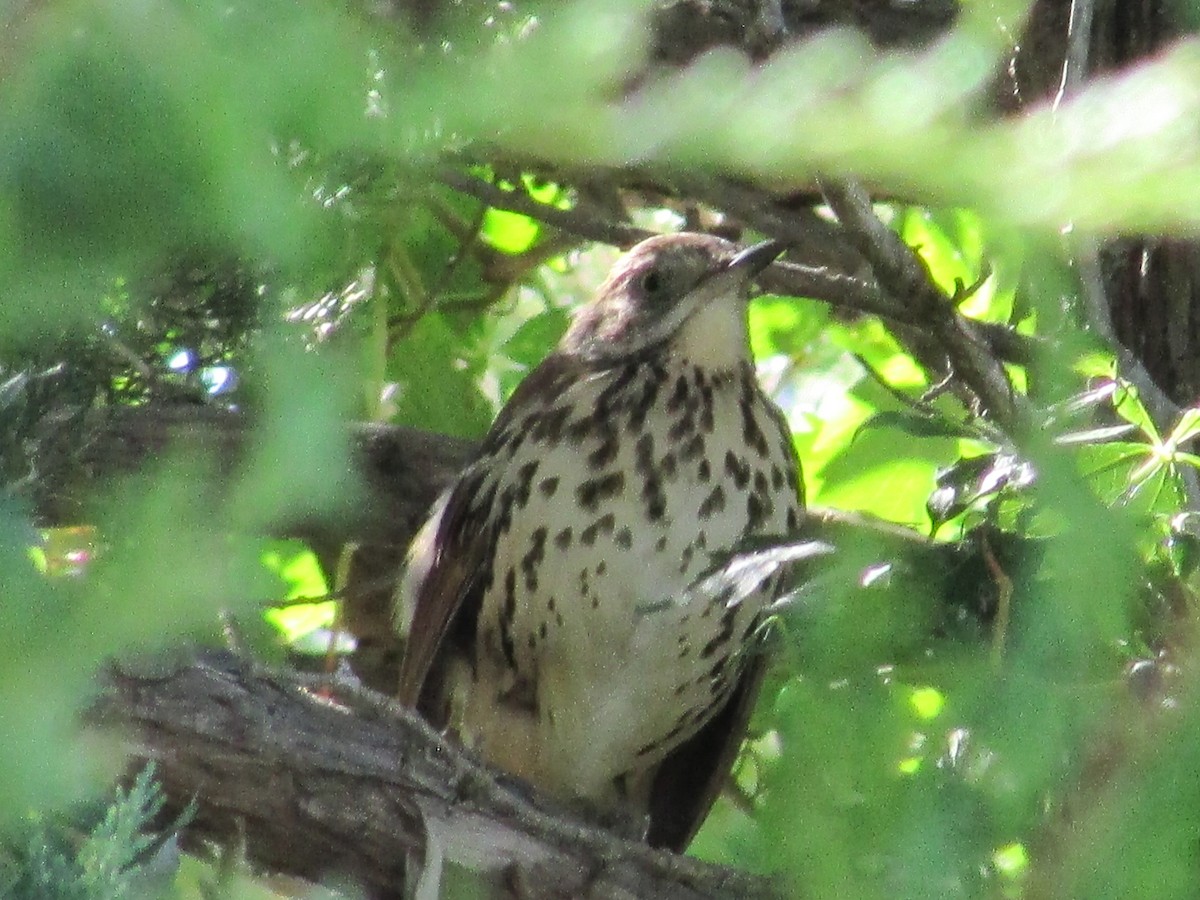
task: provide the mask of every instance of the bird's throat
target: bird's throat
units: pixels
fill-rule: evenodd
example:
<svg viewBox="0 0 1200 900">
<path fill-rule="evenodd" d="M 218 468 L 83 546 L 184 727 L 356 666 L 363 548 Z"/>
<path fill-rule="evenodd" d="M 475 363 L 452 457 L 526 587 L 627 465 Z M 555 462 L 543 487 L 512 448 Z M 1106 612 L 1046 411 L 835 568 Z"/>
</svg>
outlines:
<svg viewBox="0 0 1200 900">
<path fill-rule="evenodd" d="M 683 324 L 670 346 L 670 354 L 679 360 L 687 360 L 713 372 L 734 370 L 750 358 L 745 301 L 731 296 L 717 298 L 696 310 Z"/>
</svg>

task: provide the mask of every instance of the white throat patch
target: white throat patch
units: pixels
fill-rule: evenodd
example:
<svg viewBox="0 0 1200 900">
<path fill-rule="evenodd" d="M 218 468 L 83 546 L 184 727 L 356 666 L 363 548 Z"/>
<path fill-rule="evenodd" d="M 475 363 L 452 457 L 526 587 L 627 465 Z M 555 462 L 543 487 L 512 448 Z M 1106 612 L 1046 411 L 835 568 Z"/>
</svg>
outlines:
<svg viewBox="0 0 1200 900">
<path fill-rule="evenodd" d="M 717 297 L 706 303 L 688 318 L 681 328 L 671 347 L 672 354 L 713 370 L 732 370 L 749 357 L 748 338 L 746 322 L 747 300 L 734 296 Z"/>
</svg>

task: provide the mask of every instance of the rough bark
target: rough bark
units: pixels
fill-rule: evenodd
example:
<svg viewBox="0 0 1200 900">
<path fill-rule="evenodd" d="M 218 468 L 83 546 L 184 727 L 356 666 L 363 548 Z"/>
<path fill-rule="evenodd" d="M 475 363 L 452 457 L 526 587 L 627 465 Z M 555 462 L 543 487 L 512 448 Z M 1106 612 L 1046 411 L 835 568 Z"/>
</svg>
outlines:
<svg viewBox="0 0 1200 900">
<path fill-rule="evenodd" d="M 195 817 L 183 836 L 186 847 L 202 848 L 205 841 L 239 842 L 254 865 L 320 882 L 355 884 L 373 898 L 404 897 L 404 876 L 413 861 L 428 873 L 422 885 L 432 891 L 435 874 L 458 866 L 491 886 L 524 898 L 575 897 L 614 898 L 764 898 L 776 896 L 770 881 L 649 848 L 575 821 L 570 815 L 528 795 L 443 740 L 415 715 L 346 680 L 322 681 L 262 670 L 227 653 L 206 653 L 143 665 L 113 665 L 88 716 L 94 726 L 120 730 L 138 757 L 154 761 L 169 804 L 163 815 L 176 816 L 195 798 Z"/>
</svg>

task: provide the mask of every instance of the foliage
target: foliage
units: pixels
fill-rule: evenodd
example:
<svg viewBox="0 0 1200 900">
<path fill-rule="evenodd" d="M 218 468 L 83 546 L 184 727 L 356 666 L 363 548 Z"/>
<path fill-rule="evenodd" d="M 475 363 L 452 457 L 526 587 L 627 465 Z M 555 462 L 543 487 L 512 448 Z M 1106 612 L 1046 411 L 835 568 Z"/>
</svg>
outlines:
<svg viewBox="0 0 1200 900">
<path fill-rule="evenodd" d="M 565 211 L 580 200 L 564 172 L 715 172 L 782 186 L 808 186 L 814 173 L 859 175 L 895 201 L 879 209 L 967 316 L 1043 340 L 1046 349 L 1009 373 L 1041 415 L 1034 434 L 1006 435 L 930 377 L 895 324 L 800 297 L 762 296 L 749 318 L 759 371 L 792 422 L 811 504 L 866 512 L 942 541 L 910 556 L 870 542 L 846 545 L 779 615 L 782 657 L 738 769 L 738 800 L 718 807 L 693 852 L 744 867 L 783 872 L 798 896 L 1192 896 L 1200 805 L 1193 685 L 1183 677 L 1173 721 L 1129 714 L 1125 674 L 1171 648 L 1179 606 L 1192 607 L 1197 527 L 1185 509 L 1184 478 L 1194 476 L 1198 412 L 1156 423 L 1088 321 L 1071 255 L 1082 244 L 1120 232 L 1194 229 L 1200 219 L 1198 44 L 1192 39 L 1134 70 L 1095 81 L 1060 105 L 981 124 L 977 104 L 1026 8 L 1016 2 L 964 4 L 959 25 L 927 49 L 881 52 L 846 28 L 794 43 L 761 65 L 721 48 L 680 69 L 645 75 L 644 9 L 637 3 L 455 4 L 442 39 L 351 4 L 170 2 L 22 4 L 0 13 L 0 373 L 0 471 L 11 490 L 0 502 L 0 614 L 8 650 L 0 664 L 0 824 L 9 834 L 4 896 L 31 896 L 51 881 L 64 897 L 129 896 L 148 839 L 136 836 L 158 803 L 147 779 L 71 840 L 28 824 L 104 783 L 120 761 L 80 744 L 73 719 L 106 655 L 154 649 L 191 635 L 214 640 L 221 611 L 249 621 L 269 602 L 320 600 L 326 586 L 309 556 L 264 540 L 269 524 L 315 510 L 334 517 L 360 500 L 344 472 L 346 419 L 382 419 L 467 437 L 478 436 L 523 374 L 549 350 L 612 256 L 608 248 L 579 249 L 551 226 L 448 189 L 438 175 L 447 164 Z M 72 428 L 91 407 L 181 399 L 254 411 L 254 445 L 225 492 L 204 449 L 183 448 L 97 495 L 81 568 L 47 547 L 41 572 L 30 550 L 56 538 L 33 529 L 23 454 L 49 424 Z M 635 201 L 639 223 L 677 226 L 696 209 L 651 191 Z M 328 605 L 270 614 L 290 640 L 330 624 Z M 1119 744 L 1119 775 L 1087 793 L 1095 741 Z M 1054 843 L 1055 826 L 1082 808 L 1080 831 Z"/>
<path fill-rule="evenodd" d="M 16 833 L 0 857 L 0 894 L 13 900 L 43 900 L 49 896 L 61 900 L 103 900 L 158 896 L 170 885 L 179 861 L 174 832 L 186 822 L 181 820 L 164 829 L 155 825 L 155 818 L 162 809 L 163 798 L 154 780 L 152 767 L 145 768 L 125 792 L 119 791 L 114 801 L 86 804 L 66 816 L 44 818 L 31 816 Z"/>
</svg>

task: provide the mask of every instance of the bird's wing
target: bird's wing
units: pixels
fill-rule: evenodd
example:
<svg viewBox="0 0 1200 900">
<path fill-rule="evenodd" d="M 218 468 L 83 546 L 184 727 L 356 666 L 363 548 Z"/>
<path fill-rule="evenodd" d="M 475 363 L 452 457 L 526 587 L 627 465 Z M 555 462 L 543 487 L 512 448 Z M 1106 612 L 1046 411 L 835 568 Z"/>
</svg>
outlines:
<svg viewBox="0 0 1200 900">
<path fill-rule="evenodd" d="M 452 489 L 439 498 L 429 519 L 417 534 L 409 551 L 397 606 L 405 641 L 397 698 L 406 705 L 417 707 L 429 676 L 448 636 L 452 632 L 467 600 L 478 604 L 477 585 L 486 544 L 482 530 L 463 527 L 478 481 L 469 468 Z"/>
<path fill-rule="evenodd" d="M 580 375 L 581 367 L 574 359 L 554 353 L 524 379 L 489 430 L 476 460 L 462 473 L 453 487 L 441 497 L 411 546 L 397 599 L 398 628 L 406 635 L 397 699 L 418 709 L 448 648 L 454 647 L 470 657 L 482 598 L 482 581 L 493 547 L 492 508 L 497 498 L 483 496 L 487 481 L 504 480 L 496 467 L 504 465 L 509 455 L 503 452 L 505 443 L 528 428 L 528 419 L 547 407 L 545 398 L 559 399 L 565 384 Z"/>
<path fill-rule="evenodd" d="M 692 840 L 727 781 L 745 735 L 769 662 L 766 653 L 760 648 L 749 656 L 737 686 L 723 709 L 692 737 L 669 754 L 660 765 L 651 790 L 649 827 L 646 840 L 653 846 L 682 852 Z"/>
</svg>

